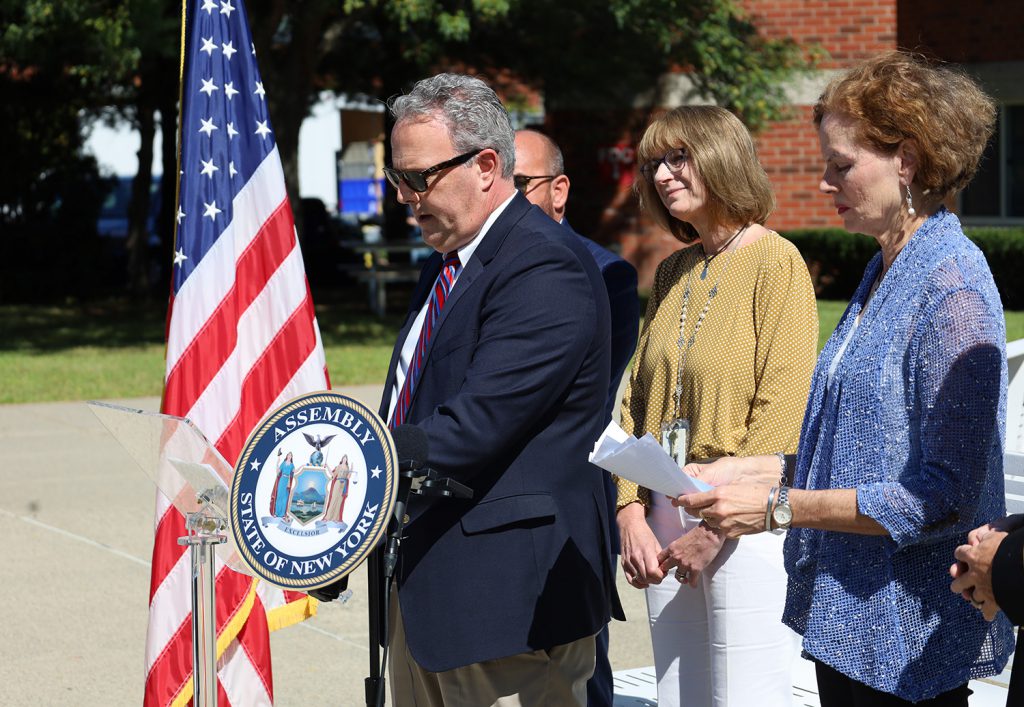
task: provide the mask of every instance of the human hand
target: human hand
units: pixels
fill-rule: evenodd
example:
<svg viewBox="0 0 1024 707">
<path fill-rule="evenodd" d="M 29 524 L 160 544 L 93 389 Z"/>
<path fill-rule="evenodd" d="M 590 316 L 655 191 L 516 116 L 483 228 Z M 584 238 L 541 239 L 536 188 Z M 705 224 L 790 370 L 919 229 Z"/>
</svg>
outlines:
<svg viewBox="0 0 1024 707">
<path fill-rule="evenodd" d="M 950 586 L 951 591 L 958 593 L 982 613 L 986 620 L 992 621 L 1000 610 L 994 596 L 991 581 L 992 560 L 997 549 L 1008 533 L 1004 531 L 991 528 L 991 524 L 977 529 L 970 534 L 968 544 L 959 546 L 953 554 L 957 561 L 951 565 L 949 571 L 953 580 Z M 977 541 L 973 545 L 970 541 L 970 535 L 974 535 Z"/>
<path fill-rule="evenodd" d="M 659 567 L 666 576 L 674 567 L 676 572 L 675 577 L 680 583 L 695 587 L 703 571 L 714 559 L 720 551 L 726 538 L 703 523 L 689 531 L 673 542 L 658 554 Z"/>
<path fill-rule="evenodd" d="M 629 584 L 635 588 L 642 589 L 652 584 L 659 584 L 666 575 L 660 568 L 657 558 L 662 549 L 658 541 L 645 518 L 643 505 L 639 503 L 632 503 L 617 511 L 617 521 L 620 533 L 621 560 L 624 573 Z"/>
<path fill-rule="evenodd" d="M 765 531 L 765 516 L 770 484 L 739 482 L 717 487 L 707 492 L 682 495 L 672 501 L 673 505 L 682 507 L 691 515 L 700 517 L 712 528 L 720 530 L 728 538 L 737 538 L 743 535 Z"/>
<path fill-rule="evenodd" d="M 780 477 L 780 470 L 778 461 L 775 456 L 741 457 L 724 456 L 707 463 L 690 463 L 683 468 L 684 472 L 713 486 L 718 486 L 743 481 L 743 482 L 777 484 Z"/>
<path fill-rule="evenodd" d="M 1024 526 L 1024 514 L 1016 514 L 994 520 L 971 531 L 968 535 L 968 545 L 977 545 L 991 532 L 995 531 L 1010 532 Z"/>
</svg>

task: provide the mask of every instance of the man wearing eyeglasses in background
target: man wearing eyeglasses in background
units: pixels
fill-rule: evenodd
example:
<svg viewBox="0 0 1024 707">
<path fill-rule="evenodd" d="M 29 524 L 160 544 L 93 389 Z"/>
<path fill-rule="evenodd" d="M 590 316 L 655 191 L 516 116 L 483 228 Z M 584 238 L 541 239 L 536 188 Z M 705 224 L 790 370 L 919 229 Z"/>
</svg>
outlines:
<svg viewBox="0 0 1024 707">
<path fill-rule="evenodd" d="M 602 472 L 586 460 L 601 430 L 610 373 L 609 305 L 600 273 L 582 242 L 533 207 L 513 186 L 514 137 L 508 116 L 494 92 L 478 79 L 443 73 L 418 83 L 411 92 L 393 100 L 392 163 L 384 172 L 421 227 L 423 240 L 436 251 L 426 263 L 390 363 L 380 411 L 391 425 L 414 424 L 427 434 L 429 467 L 474 489 L 472 500 L 410 498 L 397 575 L 397 602 L 392 600 L 390 682 L 395 705 L 553 705 L 586 704 L 586 682 L 594 670 L 595 635 L 608 622 L 613 603 L 620 612 L 615 591 Z"/>
<path fill-rule="evenodd" d="M 600 269 L 609 299 L 611 318 L 611 376 L 604 416 L 605 424 L 610 420 L 617 401 L 620 383 L 636 347 L 639 323 L 639 308 L 636 270 L 629 263 L 593 241 L 573 232 L 588 249 Z M 571 229 L 565 217 L 571 182 L 564 172 L 564 160 L 561 150 L 551 138 L 536 130 L 526 129 L 515 133 L 516 165 L 514 184 L 528 199 L 554 220 Z M 612 670 L 608 658 L 608 629 L 606 624 L 596 638 L 596 671 L 588 684 L 588 704 L 592 707 L 612 704 L 613 696 Z M 610 522 L 608 531 L 612 546 L 613 565 L 618 564 L 614 556 L 620 552 L 618 528 L 615 520 L 616 488 L 610 474 L 604 473 L 606 501 Z"/>
</svg>

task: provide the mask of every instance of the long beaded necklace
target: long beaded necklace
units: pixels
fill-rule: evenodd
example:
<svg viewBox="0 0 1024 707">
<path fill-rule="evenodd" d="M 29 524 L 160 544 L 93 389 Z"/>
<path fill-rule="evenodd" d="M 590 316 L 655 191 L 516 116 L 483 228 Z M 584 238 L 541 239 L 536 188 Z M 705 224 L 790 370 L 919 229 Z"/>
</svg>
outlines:
<svg viewBox="0 0 1024 707">
<path fill-rule="evenodd" d="M 729 267 L 733 255 L 739 248 L 742 237 L 750 224 L 746 224 L 738 230 L 736 234 L 715 255 L 724 251 L 733 241 L 737 241 L 734 249 L 730 250 L 724 266 L 709 293 L 707 301 L 699 314 L 692 333 L 687 341 L 684 333 L 690 296 L 693 270 L 689 271 L 683 296 L 680 318 L 678 345 L 680 349 L 680 354 L 676 377 L 676 384 L 674 392 L 675 404 L 675 417 L 679 418 L 681 411 L 681 398 L 683 390 L 682 377 L 688 352 L 693 345 L 698 332 L 709 310 L 712 301 L 718 293 L 718 287 Z M 708 264 L 713 257 L 705 260 L 705 275 Z"/>
</svg>

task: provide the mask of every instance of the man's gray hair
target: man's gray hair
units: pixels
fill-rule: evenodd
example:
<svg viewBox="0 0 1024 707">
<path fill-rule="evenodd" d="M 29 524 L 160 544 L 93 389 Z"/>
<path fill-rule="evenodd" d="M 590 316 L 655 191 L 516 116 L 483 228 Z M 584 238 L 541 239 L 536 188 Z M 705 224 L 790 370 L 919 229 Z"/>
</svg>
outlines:
<svg viewBox="0 0 1024 707">
<path fill-rule="evenodd" d="M 445 73 L 417 82 L 409 93 L 390 99 L 388 106 L 397 123 L 407 120 L 417 121 L 436 119 L 446 126 L 457 153 L 461 154 L 477 149 L 491 148 L 497 151 L 502 165 L 502 178 L 512 179 L 515 166 L 514 132 L 507 112 L 493 90 L 478 78 L 457 74 Z"/>
</svg>

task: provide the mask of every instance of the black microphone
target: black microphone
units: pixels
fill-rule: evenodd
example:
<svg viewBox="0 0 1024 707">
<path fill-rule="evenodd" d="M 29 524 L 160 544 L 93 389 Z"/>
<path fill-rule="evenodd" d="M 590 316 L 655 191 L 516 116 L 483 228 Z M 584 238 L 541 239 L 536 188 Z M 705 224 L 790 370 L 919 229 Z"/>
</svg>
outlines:
<svg viewBox="0 0 1024 707">
<path fill-rule="evenodd" d="M 392 431 L 399 466 L 398 489 L 393 521 L 390 527 L 383 563 L 385 578 L 393 577 L 397 563 L 399 547 L 406 508 L 412 485 L 412 480 L 416 472 L 425 467 L 428 456 L 429 442 L 426 433 L 417 426 L 410 424 L 401 424 Z"/>
<path fill-rule="evenodd" d="M 392 434 L 400 471 L 418 470 L 424 466 L 428 457 L 429 443 L 427 435 L 421 428 L 411 424 L 402 424 L 393 429 Z"/>
</svg>

